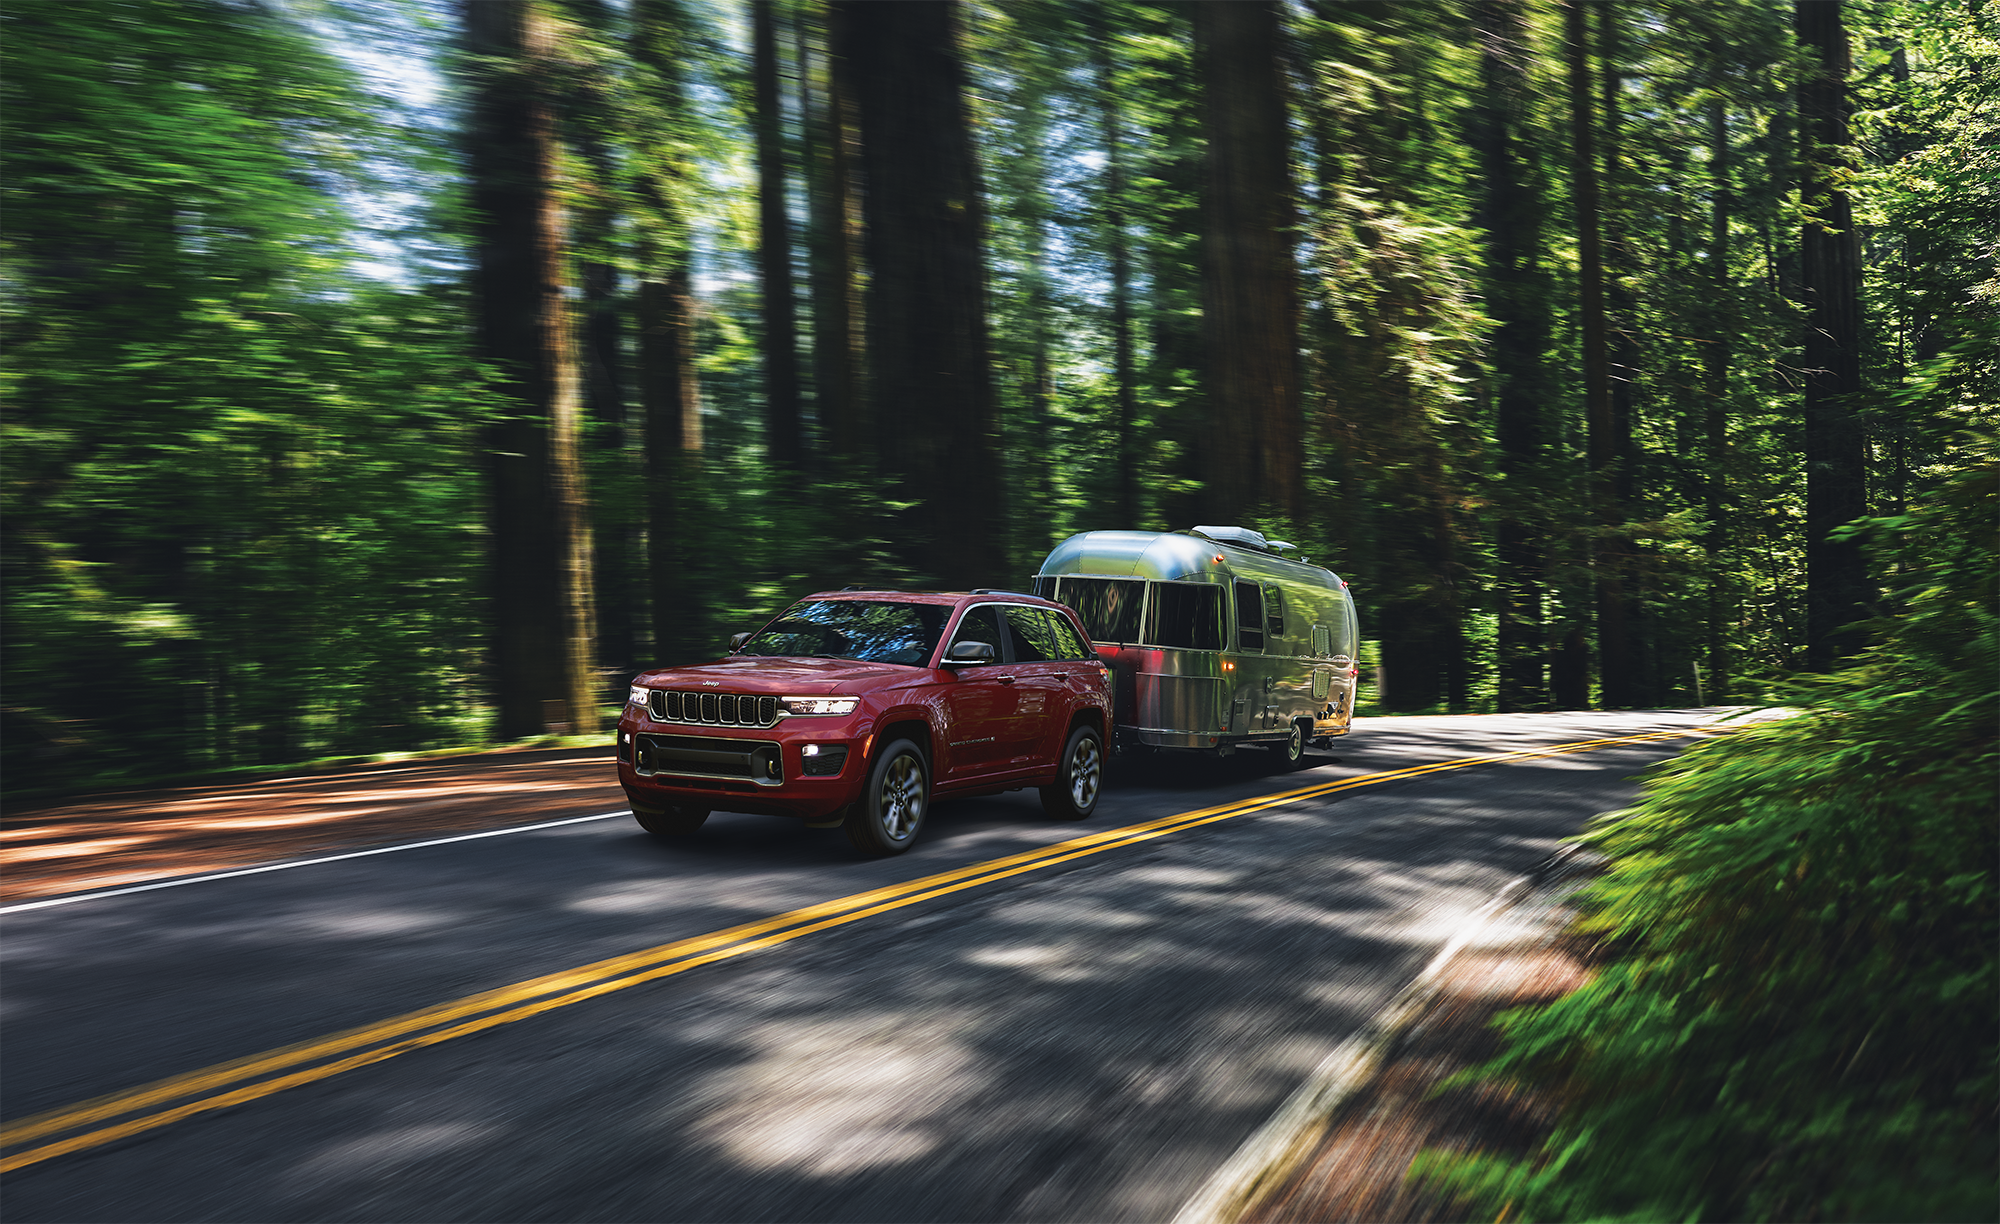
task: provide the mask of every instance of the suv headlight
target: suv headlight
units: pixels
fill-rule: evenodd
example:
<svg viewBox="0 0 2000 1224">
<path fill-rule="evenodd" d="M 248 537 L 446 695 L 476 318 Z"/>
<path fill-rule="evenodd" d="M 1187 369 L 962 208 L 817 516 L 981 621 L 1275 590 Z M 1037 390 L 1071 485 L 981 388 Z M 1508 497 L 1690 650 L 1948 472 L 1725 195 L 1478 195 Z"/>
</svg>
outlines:
<svg viewBox="0 0 2000 1224">
<path fill-rule="evenodd" d="M 856 709 L 859 699 L 855 697 L 782 697 L 779 704 L 782 712 L 789 716 L 834 716 L 850 714 Z"/>
<path fill-rule="evenodd" d="M 644 686 L 632 685 L 629 691 L 628 704 L 644 707 L 648 704 L 650 690 Z"/>
</svg>

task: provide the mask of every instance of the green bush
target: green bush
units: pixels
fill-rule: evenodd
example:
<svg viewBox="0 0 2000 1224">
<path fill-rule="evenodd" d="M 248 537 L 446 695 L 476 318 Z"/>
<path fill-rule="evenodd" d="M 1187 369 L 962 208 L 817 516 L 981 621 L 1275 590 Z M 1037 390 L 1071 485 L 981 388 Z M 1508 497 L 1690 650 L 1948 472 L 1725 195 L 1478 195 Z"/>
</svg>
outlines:
<svg viewBox="0 0 2000 1224">
<path fill-rule="evenodd" d="M 1584 891 L 1581 930 L 1604 940 L 1609 962 L 1592 983 L 1554 1004 L 1504 1015 L 1505 1053 L 1477 1073 L 1552 1092 L 1561 1112 L 1555 1133 L 1526 1161 L 1426 1154 L 1415 1174 L 1464 1197 L 1474 1219 L 1991 1220 L 1998 1214 L 1996 1024 L 1996 888 L 1996 710 L 2000 708 L 2000 616 L 1996 616 L 2000 467 L 1989 464 L 1950 479 L 1924 509 L 1853 529 L 1871 543 L 1902 614 L 1876 624 L 1880 642 L 1852 670 L 1816 682 L 1793 716 L 1751 725 L 1696 747 L 1652 776 L 1638 808 L 1602 818 L 1589 839 L 1612 859 L 1608 873 Z"/>
</svg>

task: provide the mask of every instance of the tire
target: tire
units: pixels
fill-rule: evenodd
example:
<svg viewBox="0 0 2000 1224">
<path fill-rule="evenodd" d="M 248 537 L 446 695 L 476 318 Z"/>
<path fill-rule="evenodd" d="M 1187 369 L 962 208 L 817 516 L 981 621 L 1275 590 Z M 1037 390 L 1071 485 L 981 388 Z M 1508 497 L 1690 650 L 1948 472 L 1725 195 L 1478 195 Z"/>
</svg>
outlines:
<svg viewBox="0 0 2000 1224">
<path fill-rule="evenodd" d="M 634 807 L 631 812 L 638 824 L 646 831 L 657 836 L 685 836 L 695 833 L 703 824 L 710 814 L 708 809 L 680 807 L 672 807 L 656 812 Z"/>
<path fill-rule="evenodd" d="M 1306 756 L 1306 749 L 1308 741 L 1308 724 L 1302 720 L 1293 722 L 1287 741 L 1278 749 L 1284 758 L 1286 767 L 1294 770 L 1308 768 L 1312 764 Z"/>
<path fill-rule="evenodd" d="M 910 740 L 897 740 L 887 745 L 878 756 L 870 772 L 868 784 L 861 799 L 854 804 L 843 826 L 852 844 L 862 853 L 878 856 L 897 854 L 910 848 L 928 810 L 928 767 L 922 750 Z"/>
<path fill-rule="evenodd" d="M 1061 753 L 1056 783 L 1039 789 L 1042 806 L 1048 815 L 1061 819 L 1077 820 L 1086 819 L 1093 813 L 1101 793 L 1103 776 L 1103 754 L 1101 737 L 1093 727 L 1080 726 L 1070 734 Z"/>
</svg>

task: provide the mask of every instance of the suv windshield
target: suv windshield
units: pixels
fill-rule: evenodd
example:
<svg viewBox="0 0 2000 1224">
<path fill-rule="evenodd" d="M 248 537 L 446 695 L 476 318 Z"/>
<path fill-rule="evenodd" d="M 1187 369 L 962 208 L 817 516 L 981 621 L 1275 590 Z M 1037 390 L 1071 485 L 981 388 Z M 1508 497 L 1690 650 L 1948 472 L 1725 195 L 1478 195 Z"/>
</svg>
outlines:
<svg viewBox="0 0 2000 1224">
<path fill-rule="evenodd" d="M 934 604 L 848 600 L 818 600 L 797 604 L 752 637 L 737 653 L 741 655 L 829 657 L 917 666 L 925 666 L 935 648 L 952 609 Z"/>
</svg>

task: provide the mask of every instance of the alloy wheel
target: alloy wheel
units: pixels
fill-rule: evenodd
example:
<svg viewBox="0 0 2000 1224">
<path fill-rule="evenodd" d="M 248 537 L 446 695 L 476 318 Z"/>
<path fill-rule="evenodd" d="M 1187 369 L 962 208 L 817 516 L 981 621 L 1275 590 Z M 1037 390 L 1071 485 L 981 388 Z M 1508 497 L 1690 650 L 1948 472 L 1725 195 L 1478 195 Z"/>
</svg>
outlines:
<svg viewBox="0 0 2000 1224">
<path fill-rule="evenodd" d="M 881 820 L 884 833 L 893 840 L 901 841 L 910 836 L 922 814 L 923 796 L 923 779 L 920 765 L 914 754 L 906 754 L 893 761 L 883 783 L 881 806 Z"/>
<path fill-rule="evenodd" d="M 1092 809 L 1101 781 L 1101 755 L 1096 738 L 1084 736 L 1077 740 L 1069 765 L 1071 801 L 1077 810 L 1086 812 Z"/>
</svg>

